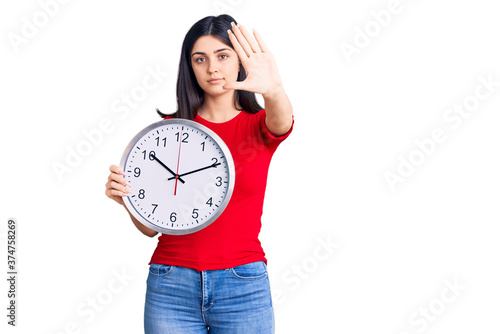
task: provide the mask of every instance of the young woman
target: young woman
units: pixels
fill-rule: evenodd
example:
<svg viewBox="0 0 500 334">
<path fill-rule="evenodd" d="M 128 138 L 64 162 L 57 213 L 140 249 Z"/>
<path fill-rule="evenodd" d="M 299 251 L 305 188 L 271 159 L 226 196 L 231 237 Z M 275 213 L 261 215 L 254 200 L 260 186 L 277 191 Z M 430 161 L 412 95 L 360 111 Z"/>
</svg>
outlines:
<svg viewBox="0 0 500 334">
<path fill-rule="evenodd" d="M 274 333 L 274 318 L 265 255 L 258 238 L 261 226 L 261 219 L 268 169 L 273 153 L 292 130 L 293 120 L 292 107 L 283 87 L 273 56 L 258 33 L 251 34 L 228 15 L 206 17 L 194 24 L 188 32 L 183 43 L 177 83 L 178 110 L 171 116 L 157 112 L 163 117 L 176 117 L 191 119 L 210 128 L 222 138 L 231 152 L 235 165 L 235 185 L 230 202 L 219 218 L 208 227 L 188 235 L 161 235 L 150 263 L 145 306 L 145 333 Z M 106 186 L 106 195 L 124 206 L 122 197 L 131 192 L 120 167 L 112 165 Z M 134 224 L 143 234 L 152 237 L 158 233 L 143 225 L 130 215 Z M 262 109 L 255 99 L 255 93 L 262 94 L 266 109 Z"/>
</svg>

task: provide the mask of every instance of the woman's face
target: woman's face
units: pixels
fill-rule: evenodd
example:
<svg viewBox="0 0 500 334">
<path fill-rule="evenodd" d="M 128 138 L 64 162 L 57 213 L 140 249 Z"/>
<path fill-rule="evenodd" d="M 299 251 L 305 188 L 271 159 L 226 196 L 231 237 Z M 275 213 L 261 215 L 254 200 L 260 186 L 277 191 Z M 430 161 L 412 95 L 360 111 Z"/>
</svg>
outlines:
<svg viewBox="0 0 500 334">
<path fill-rule="evenodd" d="M 225 93 L 234 92 L 233 90 L 227 90 L 223 89 L 224 84 L 228 82 L 233 82 L 237 81 L 239 69 L 239 59 L 234 49 L 220 41 L 219 39 L 210 35 L 200 37 L 194 44 L 191 56 L 191 64 L 198 83 L 205 93 L 215 97 Z"/>
</svg>

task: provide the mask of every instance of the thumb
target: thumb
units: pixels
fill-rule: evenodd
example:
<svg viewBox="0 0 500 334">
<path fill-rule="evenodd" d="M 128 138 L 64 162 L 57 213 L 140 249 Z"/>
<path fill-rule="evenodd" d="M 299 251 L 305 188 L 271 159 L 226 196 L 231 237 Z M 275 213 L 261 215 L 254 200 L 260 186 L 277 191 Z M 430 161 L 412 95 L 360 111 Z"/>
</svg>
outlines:
<svg viewBox="0 0 500 334">
<path fill-rule="evenodd" d="M 223 88 L 227 90 L 245 90 L 246 86 L 246 84 L 244 81 L 238 82 L 240 81 L 236 81 L 234 82 L 229 82 L 224 85 Z"/>
</svg>

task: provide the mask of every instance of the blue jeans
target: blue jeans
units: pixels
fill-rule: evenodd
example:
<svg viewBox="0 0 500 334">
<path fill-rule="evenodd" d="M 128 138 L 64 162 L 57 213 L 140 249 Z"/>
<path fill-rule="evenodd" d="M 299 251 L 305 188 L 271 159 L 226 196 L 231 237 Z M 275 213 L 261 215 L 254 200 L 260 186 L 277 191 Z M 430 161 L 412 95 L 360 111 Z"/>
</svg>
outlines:
<svg viewBox="0 0 500 334">
<path fill-rule="evenodd" d="M 274 333 L 274 317 L 267 268 L 263 260 L 227 269 L 203 271 L 199 272 L 193 269 L 176 266 L 163 265 L 151 263 L 147 283 L 144 322 L 146 334 L 153 334 L 178 333 L 182 334 L 201 333 L 221 334 L 230 333 L 245 334 L 243 333 L 261 334 Z"/>
</svg>

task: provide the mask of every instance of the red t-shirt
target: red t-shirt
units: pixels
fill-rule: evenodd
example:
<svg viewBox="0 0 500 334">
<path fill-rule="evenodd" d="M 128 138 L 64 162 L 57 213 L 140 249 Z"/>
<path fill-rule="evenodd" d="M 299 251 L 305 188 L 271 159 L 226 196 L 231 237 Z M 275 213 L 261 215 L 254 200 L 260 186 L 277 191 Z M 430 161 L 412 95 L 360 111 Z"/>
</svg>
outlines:
<svg viewBox="0 0 500 334">
<path fill-rule="evenodd" d="M 198 271 L 224 269 L 257 261 L 267 261 L 258 237 L 261 227 L 261 218 L 269 165 L 273 154 L 281 142 L 288 137 L 292 129 L 282 136 L 275 136 L 270 132 L 265 124 L 265 109 L 257 113 L 253 114 L 243 111 L 229 121 L 222 123 L 214 123 L 206 120 L 197 115 L 194 121 L 206 126 L 215 132 L 223 140 L 230 150 L 235 166 L 235 182 L 232 196 L 223 213 L 209 226 L 199 231 L 185 235 L 172 235 L 162 234 L 158 239 L 158 245 L 149 263 L 155 263 L 188 267 Z"/>
</svg>

